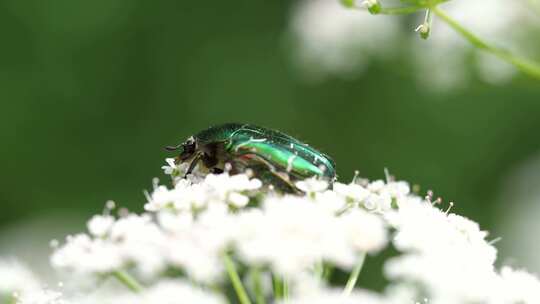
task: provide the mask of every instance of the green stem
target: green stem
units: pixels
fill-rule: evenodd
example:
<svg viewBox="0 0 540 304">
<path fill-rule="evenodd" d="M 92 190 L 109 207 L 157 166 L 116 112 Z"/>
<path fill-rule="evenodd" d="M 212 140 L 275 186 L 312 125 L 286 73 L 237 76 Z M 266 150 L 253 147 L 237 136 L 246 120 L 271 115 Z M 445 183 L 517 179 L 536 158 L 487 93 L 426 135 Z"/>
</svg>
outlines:
<svg viewBox="0 0 540 304">
<path fill-rule="evenodd" d="M 419 6 L 407 6 L 403 7 L 394 7 L 386 8 L 382 7 L 378 13 L 378 14 L 391 15 L 401 15 L 410 14 L 418 11 L 419 10 L 423 9 L 423 7 Z"/>
<path fill-rule="evenodd" d="M 274 298 L 277 299 L 283 299 L 283 283 L 279 277 L 278 275 L 274 274 L 272 280 L 273 280 Z"/>
<path fill-rule="evenodd" d="M 512 64 L 525 74 L 540 79 L 540 64 L 525 58 L 518 57 L 503 49 L 490 45 L 479 37 L 477 36 L 461 25 L 454 19 L 448 15 L 442 10 L 436 6 L 431 7 L 433 12 L 457 32 L 465 38 L 465 39 L 478 48 L 493 54 L 502 60 Z"/>
<path fill-rule="evenodd" d="M 7 295 L 5 298 L 5 303 L 8 304 L 16 304 L 18 303 L 17 296 L 16 298 L 15 294 L 10 294 L 12 295 Z M 2 300 L 1 297 L 0 300 Z"/>
<path fill-rule="evenodd" d="M 424 23 L 428 25 L 430 28 L 432 23 L 432 18 L 431 9 L 428 8 L 426 11 L 425 17 L 424 19 Z"/>
<path fill-rule="evenodd" d="M 321 260 L 314 265 L 314 274 L 323 281 L 328 281 L 331 275 L 333 270 L 331 266 L 325 263 Z"/>
<path fill-rule="evenodd" d="M 530 5 L 531 7 L 532 5 L 532 7 L 535 11 L 535 12 L 540 14 L 540 1 L 538 0 L 530 0 L 528 1 Z"/>
<path fill-rule="evenodd" d="M 346 296 L 350 295 L 350 294 L 354 288 L 358 279 L 359 275 L 361 271 L 366 257 L 365 253 L 362 253 L 359 257 L 359 259 L 356 265 L 350 275 L 346 285 L 344 289 L 343 294 Z"/>
<path fill-rule="evenodd" d="M 119 281 L 124 284 L 127 288 L 136 293 L 140 293 L 143 289 L 142 285 L 134 278 L 128 273 L 122 270 L 117 270 L 113 272 L 112 271 L 112 275 Z"/>
<path fill-rule="evenodd" d="M 283 297 L 284 303 L 287 303 L 289 299 L 289 283 L 287 278 L 283 278 Z"/>
<path fill-rule="evenodd" d="M 241 304 L 251 304 L 251 302 L 239 276 L 233 261 L 227 254 L 223 254 L 223 258 L 226 270 L 228 274 L 232 284 L 237 294 L 239 300 Z"/>
<path fill-rule="evenodd" d="M 262 287 L 260 270 L 259 269 L 255 267 L 252 271 L 254 289 L 256 301 L 257 304 L 266 304 L 266 302 L 264 292 Z"/>
<path fill-rule="evenodd" d="M 322 280 L 324 273 L 323 263 L 324 262 L 320 261 L 316 263 L 315 262 L 314 268 L 314 272 L 315 276 L 321 278 Z"/>
</svg>

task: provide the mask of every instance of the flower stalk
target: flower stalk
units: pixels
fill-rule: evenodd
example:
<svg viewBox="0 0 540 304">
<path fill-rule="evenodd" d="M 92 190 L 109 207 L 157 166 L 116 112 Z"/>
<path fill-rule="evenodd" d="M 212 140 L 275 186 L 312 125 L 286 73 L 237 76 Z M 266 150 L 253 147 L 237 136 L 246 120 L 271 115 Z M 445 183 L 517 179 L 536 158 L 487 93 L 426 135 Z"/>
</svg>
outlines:
<svg viewBox="0 0 540 304">
<path fill-rule="evenodd" d="M 289 286 L 287 278 L 277 275 L 273 275 L 273 280 L 274 298 L 277 299 L 283 300 L 283 302 L 287 302 L 287 301 L 289 297 Z"/>
<path fill-rule="evenodd" d="M 234 264 L 234 263 L 228 254 L 224 254 L 223 259 L 225 266 L 227 272 L 232 284 L 235 291 L 241 304 L 252 304 L 249 298 L 241 280 Z"/>
<path fill-rule="evenodd" d="M 366 255 L 365 253 L 362 253 L 359 257 L 358 261 L 356 265 L 352 271 L 347 282 L 342 295 L 346 296 L 350 295 L 355 286 L 358 279 L 360 273 L 363 267 Z"/>
<path fill-rule="evenodd" d="M 436 6 L 431 7 L 431 9 L 434 13 L 474 46 L 480 49 L 488 52 L 496 56 L 500 59 L 513 65 L 524 73 L 535 78 L 540 79 L 540 64 L 525 58 L 518 57 L 506 50 L 492 46 L 464 27 L 458 22 Z"/>
<path fill-rule="evenodd" d="M 273 281 L 273 286 L 274 298 L 277 299 L 283 299 L 283 285 L 280 279 L 277 275 L 273 275 L 272 279 Z"/>
<path fill-rule="evenodd" d="M 389 15 L 404 15 L 414 13 L 418 11 L 423 9 L 423 7 L 419 6 L 406 6 L 402 7 L 392 7 L 384 8 L 386 7 L 381 7 L 378 13 L 378 14 Z"/>
<path fill-rule="evenodd" d="M 6 295 L 5 302 L 7 304 L 17 304 L 17 299 L 15 295 L 8 295 L 7 297 Z"/>
<path fill-rule="evenodd" d="M 432 17 L 431 9 L 427 9 L 426 12 L 425 16 L 424 21 L 421 25 L 417 27 L 416 31 L 419 32 L 420 36 L 423 40 L 428 38 L 431 31 Z"/>
<path fill-rule="evenodd" d="M 139 293 L 144 290 L 143 289 L 142 285 L 133 277 L 130 274 L 123 270 L 117 270 L 112 272 L 112 274 L 115 278 L 129 289 L 135 293 Z"/>
<path fill-rule="evenodd" d="M 287 278 L 283 278 L 283 297 L 284 303 L 287 303 L 289 300 L 289 280 L 288 282 Z"/>
<path fill-rule="evenodd" d="M 255 300 L 256 304 L 266 304 L 266 301 L 262 285 L 261 279 L 261 275 L 260 270 L 256 267 L 254 267 L 252 271 L 253 284 L 255 296 Z"/>
</svg>

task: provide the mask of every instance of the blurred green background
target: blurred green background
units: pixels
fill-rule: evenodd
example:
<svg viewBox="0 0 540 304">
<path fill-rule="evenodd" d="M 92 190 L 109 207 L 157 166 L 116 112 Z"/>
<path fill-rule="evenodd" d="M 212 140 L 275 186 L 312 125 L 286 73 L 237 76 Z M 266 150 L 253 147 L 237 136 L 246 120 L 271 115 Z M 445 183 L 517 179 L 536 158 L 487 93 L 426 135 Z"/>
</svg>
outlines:
<svg viewBox="0 0 540 304">
<path fill-rule="evenodd" d="M 493 86 L 474 81 L 466 89 L 439 93 L 427 90 L 417 83 L 405 55 L 386 63 L 374 62 L 363 75 L 347 80 L 332 79 L 315 83 L 303 81 L 291 62 L 290 45 L 285 37 L 291 2 L 254 0 L 224 1 L 139 1 L 5 0 L 0 2 L 0 52 L 1 148 L 0 231 L 27 219 L 56 214 L 86 218 L 101 211 L 106 200 L 112 199 L 131 210 L 140 211 L 145 201 L 142 191 L 151 188 L 152 177 L 163 177 L 160 167 L 170 154 L 163 150 L 164 145 L 176 144 L 200 129 L 223 122 L 248 122 L 278 129 L 300 138 L 334 157 L 340 178 L 348 182 L 356 168 L 368 178 L 383 178 L 385 166 L 399 178 L 421 185 L 423 190 L 432 189 L 446 201 L 456 201 L 455 211 L 477 221 L 487 230 L 496 229 L 500 214 L 495 204 L 501 182 L 513 167 L 540 151 L 540 82 L 520 75 L 507 85 Z M 46 224 L 57 231 L 63 223 L 54 221 Z"/>
</svg>

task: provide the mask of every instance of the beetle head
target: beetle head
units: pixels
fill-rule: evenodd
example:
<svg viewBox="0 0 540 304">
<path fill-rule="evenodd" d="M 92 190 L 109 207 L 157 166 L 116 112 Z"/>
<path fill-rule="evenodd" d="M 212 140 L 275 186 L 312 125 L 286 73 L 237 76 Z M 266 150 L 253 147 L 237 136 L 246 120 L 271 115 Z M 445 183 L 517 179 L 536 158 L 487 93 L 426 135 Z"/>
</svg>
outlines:
<svg viewBox="0 0 540 304">
<path fill-rule="evenodd" d="M 184 142 L 176 146 L 169 146 L 165 147 L 166 150 L 171 151 L 175 151 L 180 150 L 180 153 L 177 158 L 177 162 L 183 162 L 188 159 L 192 157 L 195 153 L 197 149 L 197 143 L 194 137 L 192 136 L 191 136 Z"/>
</svg>

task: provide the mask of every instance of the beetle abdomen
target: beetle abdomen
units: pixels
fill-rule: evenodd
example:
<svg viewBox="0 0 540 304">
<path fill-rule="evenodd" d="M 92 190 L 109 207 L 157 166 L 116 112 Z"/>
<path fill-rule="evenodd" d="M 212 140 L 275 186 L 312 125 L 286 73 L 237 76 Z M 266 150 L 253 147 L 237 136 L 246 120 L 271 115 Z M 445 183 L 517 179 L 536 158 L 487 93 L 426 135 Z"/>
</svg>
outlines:
<svg viewBox="0 0 540 304">
<path fill-rule="evenodd" d="M 335 174 L 335 167 L 333 162 L 329 157 L 292 137 L 278 131 L 247 125 L 242 125 L 239 129 L 233 132 L 230 136 L 226 148 L 231 153 L 239 155 L 251 153 L 263 158 L 271 164 L 296 175 L 300 177 L 319 176 L 328 178 L 333 181 Z"/>
</svg>

